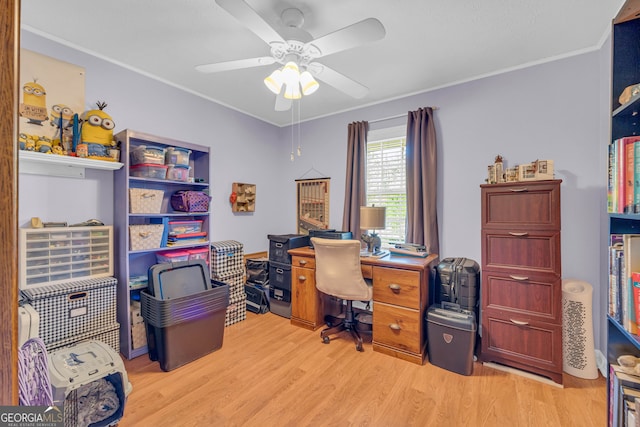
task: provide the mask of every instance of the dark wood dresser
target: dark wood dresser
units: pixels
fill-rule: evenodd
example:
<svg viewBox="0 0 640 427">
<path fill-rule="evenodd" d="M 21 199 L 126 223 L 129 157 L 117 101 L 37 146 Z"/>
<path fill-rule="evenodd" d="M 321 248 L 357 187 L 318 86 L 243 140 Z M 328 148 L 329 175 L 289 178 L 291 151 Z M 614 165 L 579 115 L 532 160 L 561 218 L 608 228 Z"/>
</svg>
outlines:
<svg viewBox="0 0 640 427">
<path fill-rule="evenodd" d="M 495 362 L 550 378 L 557 383 L 562 384 L 563 359 L 562 350 L 561 231 L 560 188 L 561 180 L 536 181 L 481 185 L 482 203 L 482 284 L 481 289 L 482 311 L 482 343 L 481 360 L 485 362 Z"/>
</svg>

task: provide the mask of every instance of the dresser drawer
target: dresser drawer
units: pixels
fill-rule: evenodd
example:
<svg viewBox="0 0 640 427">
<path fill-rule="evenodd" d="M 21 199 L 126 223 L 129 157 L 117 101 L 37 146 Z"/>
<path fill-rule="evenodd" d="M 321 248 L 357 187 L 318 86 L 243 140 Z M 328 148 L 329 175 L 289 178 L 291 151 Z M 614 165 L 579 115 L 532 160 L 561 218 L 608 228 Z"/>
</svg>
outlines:
<svg viewBox="0 0 640 427">
<path fill-rule="evenodd" d="M 412 353 L 419 353 L 422 349 L 424 333 L 422 329 L 423 321 L 419 310 L 410 309 L 374 302 L 373 319 L 373 342 L 395 348 Z"/>
<path fill-rule="evenodd" d="M 511 274 L 497 273 L 490 271 L 484 271 L 482 279 L 482 293 L 483 307 L 487 310 L 500 311 L 504 313 L 512 313 L 527 319 L 550 322 L 561 322 L 561 302 L 562 294 L 560 277 L 553 275 L 532 275 L 525 271 Z"/>
<path fill-rule="evenodd" d="M 529 322 L 523 321 L 514 316 L 494 316 L 487 314 L 483 322 L 482 339 L 482 360 L 511 361 L 526 367 L 538 368 L 550 371 L 561 372 L 562 368 L 562 329 L 561 325 L 542 322 Z"/>
<path fill-rule="evenodd" d="M 502 184 L 498 186 L 482 185 L 482 228 L 503 229 L 508 229 L 514 226 L 530 229 L 560 229 L 560 188 L 556 181 L 542 181 L 538 182 L 522 182 L 507 184 Z"/>
<path fill-rule="evenodd" d="M 292 261 L 291 263 L 292 267 L 300 267 L 312 269 L 315 269 L 316 263 L 315 259 L 314 257 L 310 257 L 292 256 Z"/>
<path fill-rule="evenodd" d="M 560 231 L 529 231 L 515 230 L 507 232 L 501 231 L 482 230 L 482 249 L 483 269 L 529 270 L 533 273 L 546 273 L 561 274 Z"/>
<path fill-rule="evenodd" d="M 415 309 L 419 310 L 421 305 L 420 294 L 420 272 L 416 271 L 394 269 L 381 267 L 373 267 L 373 300 Z"/>
</svg>

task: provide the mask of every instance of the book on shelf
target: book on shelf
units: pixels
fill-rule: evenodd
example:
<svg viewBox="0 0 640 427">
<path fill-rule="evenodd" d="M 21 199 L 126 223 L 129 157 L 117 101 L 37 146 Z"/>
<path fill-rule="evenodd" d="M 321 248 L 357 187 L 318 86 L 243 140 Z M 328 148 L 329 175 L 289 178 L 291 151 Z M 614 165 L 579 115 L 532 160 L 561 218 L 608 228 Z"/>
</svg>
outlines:
<svg viewBox="0 0 640 427">
<path fill-rule="evenodd" d="M 623 234 L 623 241 L 624 259 L 621 277 L 621 295 L 623 327 L 632 334 L 638 335 L 638 328 L 636 322 L 636 317 L 633 302 L 633 293 L 632 272 L 640 272 L 640 234 Z"/>
<path fill-rule="evenodd" d="M 620 289 L 621 277 L 620 275 L 622 267 L 621 267 L 624 254 L 621 242 L 609 247 L 609 315 L 614 319 L 620 323 L 622 323 L 620 305 Z"/>
<path fill-rule="evenodd" d="M 616 364 L 610 364 L 609 369 L 609 426 L 633 426 L 628 422 L 631 418 L 635 423 L 636 408 L 636 399 L 640 400 L 640 377 L 623 372 L 621 367 Z"/>
<path fill-rule="evenodd" d="M 608 149 L 607 208 L 609 213 L 640 213 L 640 171 L 640 136 L 628 136 L 613 140 Z"/>
</svg>

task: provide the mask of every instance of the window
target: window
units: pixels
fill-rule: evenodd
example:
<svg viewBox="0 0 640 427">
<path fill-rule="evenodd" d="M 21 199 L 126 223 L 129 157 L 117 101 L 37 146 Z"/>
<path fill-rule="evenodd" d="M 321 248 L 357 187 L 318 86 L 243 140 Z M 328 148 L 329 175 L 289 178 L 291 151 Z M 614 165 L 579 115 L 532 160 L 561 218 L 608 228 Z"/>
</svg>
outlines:
<svg viewBox="0 0 640 427">
<path fill-rule="evenodd" d="M 366 198 L 367 206 L 386 206 L 386 229 L 377 231 L 381 239 L 383 246 L 388 246 L 405 241 L 407 207 L 406 196 L 406 127 L 401 126 L 392 128 L 370 131 L 368 137 L 366 159 Z"/>
</svg>

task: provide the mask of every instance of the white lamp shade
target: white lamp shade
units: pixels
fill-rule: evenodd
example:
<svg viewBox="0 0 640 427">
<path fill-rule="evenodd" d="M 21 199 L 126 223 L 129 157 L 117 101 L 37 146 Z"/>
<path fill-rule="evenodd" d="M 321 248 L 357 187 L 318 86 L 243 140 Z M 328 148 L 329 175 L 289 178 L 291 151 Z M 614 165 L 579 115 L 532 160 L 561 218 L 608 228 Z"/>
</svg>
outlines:
<svg viewBox="0 0 640 427">
<path fill-rule="evenodd" d="M 319 88 L 319 84 L 308 71 L 304 71 L 300 76 L 300 85 L 302 89 L 302 93 L 306 96 L 311 94 L 315 92 Z"/>
<path fill-rule="evenodd" d="M 300 75 L 299 73 L 299 69 L 296 63 L 292 62 L 287 62 L 282 69 L 282 74 L 283 80 L 288 86 L 292 86 L 295 84 L 299 84 Z"/>
<path fill-rule="evenodd" d="M 292 84 L 287 83 L 286 85 L 286 89 L 284 94 L 284 98 L 294 100 L 300 99 L 301 97 L 300 87 L 298 83 Z"/>
<path fill-rule="evenodd" d="M 267 88 L 275 94 L 279 94 L 283 83 L 283 79 L 282 72 L 277 68 L 273 73 L 264 79 L 264 82 Z"/>
<path fill-rule="evenodd" d="M 367 230 L 378 230 L 386 228 L 386 207 L 372 207 L 360 206 L 360 229 Z"/>
</svg>

